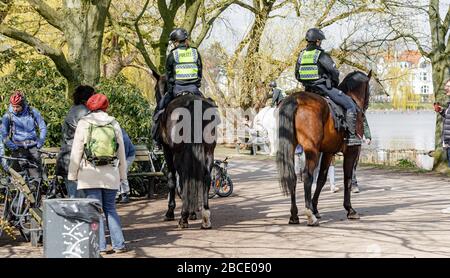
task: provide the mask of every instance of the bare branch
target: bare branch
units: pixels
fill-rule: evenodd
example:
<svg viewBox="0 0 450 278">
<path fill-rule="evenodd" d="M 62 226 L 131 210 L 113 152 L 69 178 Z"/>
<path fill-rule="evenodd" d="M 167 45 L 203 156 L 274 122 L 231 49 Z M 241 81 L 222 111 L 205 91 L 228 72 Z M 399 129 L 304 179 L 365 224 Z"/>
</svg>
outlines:
<svg viewBox="0 0 450 278">
<path fill-rule="evenodd" d="M 146 1 L 143 8 L 141 12 L 136 19 L 134 24 L 137 36 L 138 36 L 138 42 L 135 47 L 139 50 L 143 57 L 146 63 L 153 72 L 153 76 L 158 79 L 159 77 L 157 69 L 155 65 L 151 59 L 145 47 L 145 43 L 141 32 L 139 26 L 139 22 L 146 10 L 148 6 L 150 0 L 146 0 Z M 160 2 L 159 0 L 158 3 Z"/>
<path fill-rule="evenodd" d="M 55 10 L 48 5 L 43 1 L 39 0 L 27 0 L 30 5 L 51 25 L 61 31 L 64 31 L 64 27 L 65 21 L 60 13 Z"/>
<path fill-rule="evenodd" d="M 69 79 L 73 78 L 73 73 L 62 51 L 58 49 L 53 48 L 35 37 L 27 33 L 5 25 L 1 23 L 0 28 L 0 33 L 8 37 L 13 39 L 24 43 L 35 48 L 36 51 L 40 54 L 47 56 L 53 60 L 56 66 L 63 76 Z"/>
<path fill-rule="evenodd" d="M 235 1 L 234 5 L 235 4 L 236 4 L 250 11 L 255 14 L 259 13 L 258 12 L 255 8 L 251 6 L 240 1 Z"/>
</svg>

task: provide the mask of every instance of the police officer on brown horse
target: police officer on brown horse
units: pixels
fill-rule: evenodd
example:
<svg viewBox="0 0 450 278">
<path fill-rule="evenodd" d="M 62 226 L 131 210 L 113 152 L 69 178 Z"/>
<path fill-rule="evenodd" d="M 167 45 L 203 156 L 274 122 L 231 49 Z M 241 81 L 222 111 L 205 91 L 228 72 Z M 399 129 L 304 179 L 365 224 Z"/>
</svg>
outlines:
<svg viewBox="0 0 450 278">
<path fill-rule="evenodd" d="M 176 97 L 185 93 L 191 93 L 195 95 L 203 96 L 199 89 L 201 87 L 202 73 L 202 64 L 201 57 L 197 49 L 189 45 L 188 32 L 182 28 L 176 28 L 170 33 L 169 37 L 170 41 L 174 44 L 174 48 L 167 57 L 166 64 L 167 92 L 158 104 L 155 112 L 154 121 L 153 136 L 156 142 L 160 143 L 159 132 L 157 128 L 160 116 L 169 103 L 171 101 Z"/>
<path fill-rule="evenodd" d="M 296 64 L 295 73 L 296 79 L 303 84 L 306 90 L 310 92 L 316 92 L 321 93 L 327 96 L 334 102 L 343 107 L 346 111 L 346 119 L 348 126 L 348 130 L 349 134 L 348 141 L 349 146 L 361 144 L 361 139 L 356 133 L 356 116 L 357 114 L 356 105 L 351 98 L 337 88 L 339 81 L 339 73 L 333 60 L 321 47 L 322 41 L 326 39 L 324 34 L 320 29 L 312 28 L 307 31 L 306 36 L 307 46 L 300 54 Z"/>
</svg>

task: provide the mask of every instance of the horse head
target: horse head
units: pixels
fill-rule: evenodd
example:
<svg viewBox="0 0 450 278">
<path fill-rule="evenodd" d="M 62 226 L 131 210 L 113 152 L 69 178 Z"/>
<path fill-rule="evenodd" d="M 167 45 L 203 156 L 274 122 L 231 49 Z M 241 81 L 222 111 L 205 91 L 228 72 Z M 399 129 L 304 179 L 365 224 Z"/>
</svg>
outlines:
<svg viewBox="0 0 450 278">
<path fill-rule="evenodd" d="M 355 71 L 347 75 L 338 87 L 342 91 L 351 97 L 362 111 L 366 111 L 369 104 L 370 92 L 369 82 L 371 78 L 372 72 L 371 69 L 367 75 L 360 71 Z"/>
<path fill-rule="evenodd" d="M 164 95 L 167 89 L 167 79 L 166 75 L 161 75 L 157 80 L 155 87 L 155 95 L 156 103 L 159 103 L 162 98 Z"/>
</svg>

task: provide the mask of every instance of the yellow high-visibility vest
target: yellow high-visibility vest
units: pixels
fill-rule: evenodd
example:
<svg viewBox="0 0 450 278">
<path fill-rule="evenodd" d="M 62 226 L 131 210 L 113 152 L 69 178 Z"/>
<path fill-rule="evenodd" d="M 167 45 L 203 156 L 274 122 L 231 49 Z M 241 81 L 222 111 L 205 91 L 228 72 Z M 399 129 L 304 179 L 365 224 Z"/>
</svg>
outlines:
<svg viewBox="0 0 450 278">
<path fill-rule="evenodd" d="M 175 80 L 193 80 L 198 79 L 198 68 L 197 64 L 198 58 L 198 53 L 196 49 L 192 48 L 188 48 L 186 49 L 174 49 L 173 53 L 175 61 Z"/>
<path fill-rule="evenodd" d="M 301 82 L 302 81 L 314 81 L 320 79 L 318 63 L 319 57 L 321 53 L 321 50 L 314 49 L 309 51 L 305 50 L 301 53 L 300 62 L 299 73 Z"/>
</svg>

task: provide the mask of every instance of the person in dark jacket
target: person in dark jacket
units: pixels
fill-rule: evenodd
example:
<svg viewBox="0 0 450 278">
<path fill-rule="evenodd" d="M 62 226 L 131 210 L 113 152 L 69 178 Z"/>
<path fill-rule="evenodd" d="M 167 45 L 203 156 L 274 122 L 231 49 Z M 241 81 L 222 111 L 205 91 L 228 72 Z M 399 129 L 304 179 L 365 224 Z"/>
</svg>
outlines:
<svg viewBox="0 0 450 278">
<path fill-rule="evenodd" d="M 40 156 L 38 150 L 42 148 L 45 142 L 47 131 L 46 125 L 38 110 L 29 106 L 23 93 L 23 92 L 17 90 L 10 96 L 10 104 L 8 110 L 4 115 L 2 121 L 2 127 L 1 131 L 4 142 L 8 149 L 12 151 L 11 156 L 14 157 L 26 158 L 31 162 L 38 166 L 38 168 L 31 168 L 26 169 L 31 177 L 38 183 L 38 179 L 42 178 L 42 166 Z M 13 163 L 12 166 L 15 171 L 22 171 L 27 167 L 21 163 Z M 34 182 L 30 185 L 34 190 Z"/>
<path fill-rule="evenodd" d="M 129 136 L 123 128 L 122 127 L 122 132 L 125 150 L 125 152 L 127 163 L 127 174 L 135 158 L 135 154 L 136 152 L 135 147 L 132 142 Z M 121 182 L 119 193 L 120 193 L 118 202 L 121 203 L 129 203 L 129 199 L 130 189 L 128 180 L 125 180 Z"/>
<path fill-rule="evenodd" d="M 278 88 L 277 85 L 276 81 L 271 81 L 269 85 L 270 88 L 271 86 L 272 92 L 270 95 L 270 96 L 272 99 L 272 107 L 277 107 L 282 100 L 284 99 L 284 95 L 281 89 Z"/>
<path fill-rule="evenodd" d="M 346 120 L 349 126 L 348 129 L 349 134 L 347 143 L 349 146 L 361 144 L 361 140 L 356 132 L 356 106 L 351 98 L 337 88 L 339 84 L 339 73 L 334 62 L 330 56 L 321 48 L 321 44 L 325 37 L 324 33 L 320 30 L 316 28 L 312 28 L 307 31 L 306 35 L 307 47 L 300 54 L 295 67 L 295 76 L 298 81 L 302 83 L 307 91 L 314 92 L 318 92 L 326 95 L 334 102 L 343 107 L 346 111 Z"/>
<path fill-rule="evenodd" d="M 77 125 L 80 118 L 88 114 L 89 110 L 86 106 L 87 101 L 95 92 L 93 87 L 85 85 L 80 85 L 75 90 L 72 96 L 73 104 L 65 118 L 62 127 L 62 133 L 61 148 L 57 158 L 56 167 L 56 174 L 64 178 L 69 198 L 83 197 L 83 191 L 77 191 L 77 185 L 76 181 L 71 181 L 67 179 L 68 169 L 70 161 L 70 155 Z"/>
<path fill-rule="evenodd" d="M 358 156 L 355 162 L 353 170 L 353 174 L 351 184 L 352 192 L 355 193 L 359 193 L 360 191 L 358 183 L 356 176 L 356 172 L 359 160 L 359 156 Z M 366 117 L 365 114 L 363 118 L 364 122 L 364 137 L 367 144 L 370 145 L 372 140 L 372 138 L 370 128 Z"/>
<path fill-rule="evenodd" d="M 189 92 L 198 95 L 203 96 L 199 89 L 201 87 L 202 73 L 202 60 L 199 52 L 196 48 L 189 46 L 188 33 L 184 28 L 176 28 L 170 33 L 169 38 L 174 45 L 174 49 L 170 51 L 166 61 L 166 75 L 168 80 L 167 91 L 158 104 L 155 110 L 154 125 L 152 133 L 155 141 L 159 144 L 160 140 L 157 128 L 160 116 L 168 104 L 177 96 L 185 92 Z"/>
<path fill-rule="evenodd" d="M 442 140 L 442 145 L 447 155 L 448 165 L 449 168 L 450 166 L 450 101 L 449 101 L 446 108 L 444 109 L 439 103 L 435 103 L 434 106 L 434 110 L 438 113 L 443 117 Z M 450 79 L 449 79 L 444 83 L 444 87 L 445 93 L 449 98 L 450 96 Z M 440 212 L 445 213 L 450 213 L 450 207 L 444 209 Z"/>
</svg>

